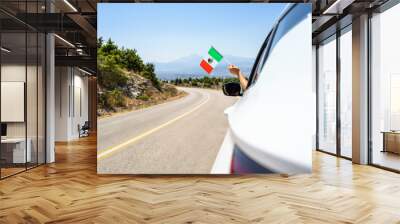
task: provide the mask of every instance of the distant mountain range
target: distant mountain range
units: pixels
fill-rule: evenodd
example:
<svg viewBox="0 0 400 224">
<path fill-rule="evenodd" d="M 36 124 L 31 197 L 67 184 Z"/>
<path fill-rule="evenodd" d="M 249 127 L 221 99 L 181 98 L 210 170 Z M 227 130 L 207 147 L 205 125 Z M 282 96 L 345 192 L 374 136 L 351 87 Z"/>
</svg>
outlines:
<svg viewBox="0 0 400 224">
<path fill-rule="evenodd" d="M 155 71 L 159 79 L 168 80 L 179 78 L 198 77 L 202 77 L 207 74 L 199 65 L 203 57 L 196 55 L 190 55 L 168 62 L 160 63 L 156 62 L 152 63 L 155 65 Z M 240 57 L 228 55 L 224 55 L 225 60 L 223 59 L 217 66 L 211 74 L 212 77 L 232 77 L 227 69 L 228 63 L 227 61 L 238 66 L 242 71 L 244 73 L 248 75 L 251 71 L 255 59 L 250 58 Z"/>
</svg>

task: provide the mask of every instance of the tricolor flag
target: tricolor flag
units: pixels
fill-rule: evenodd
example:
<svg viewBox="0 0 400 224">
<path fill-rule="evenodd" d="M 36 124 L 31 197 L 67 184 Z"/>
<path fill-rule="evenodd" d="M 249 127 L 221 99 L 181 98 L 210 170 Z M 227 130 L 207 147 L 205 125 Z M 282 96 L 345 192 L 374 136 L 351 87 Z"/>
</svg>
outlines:
<svg viewBox="0 0 400 224">
<path fill-rule="evenodd" d="M 200 65 L 209 75 L 213 70 L 218 64 L 222 59 L 224 57 L 213 47 L 211 47 L 208 52 L 208 57 L 204 58 L 201 62 Z"/>
</svg>

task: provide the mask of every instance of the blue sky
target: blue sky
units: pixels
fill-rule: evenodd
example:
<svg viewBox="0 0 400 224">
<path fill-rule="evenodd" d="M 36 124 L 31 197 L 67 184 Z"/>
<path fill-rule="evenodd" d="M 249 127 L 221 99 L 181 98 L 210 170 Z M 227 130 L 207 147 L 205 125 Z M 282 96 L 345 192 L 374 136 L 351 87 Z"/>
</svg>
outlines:
<svg viewBox="0 0 400 224">
<path fill-rule="evenodd" d="M 263 41 L 286 4 L 235 3 L 227 4 L 159 4 L 99 3 L 98 8 L 98 35 L 106 40 L 110 38 L 120 46 L 136 49 L 145 62 L 166 62 L 190 55 L 205 55 L 212 44 L 221 54 L 255 58 L 258 51 Z"/>
</svg>

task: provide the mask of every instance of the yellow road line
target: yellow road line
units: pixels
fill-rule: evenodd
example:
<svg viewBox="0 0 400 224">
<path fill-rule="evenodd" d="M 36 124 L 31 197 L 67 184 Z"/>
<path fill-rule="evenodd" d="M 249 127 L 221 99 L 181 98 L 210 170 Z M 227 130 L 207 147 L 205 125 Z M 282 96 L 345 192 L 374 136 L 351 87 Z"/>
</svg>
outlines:
<svg viewBox="0 0 400 224">
<path fill-rule="evenodd" d="M 155 132 L 169 125 L 186 116 L 190 114 L 198 109 L 203 105 L 208 102 L 208 101 L 210 97 L 208 93 L 207 95 L 207 99 L 192 109 L 165 123 L 159 126 L 145 132 L 127 141 L 112 147 L 110 147 L 104 150 L 100 153 L 99 152 L 96 159 L 101 160 L 108 157 L 117 151 L 122 149 L 122 148 L 131 144 Z"/>
</svg>

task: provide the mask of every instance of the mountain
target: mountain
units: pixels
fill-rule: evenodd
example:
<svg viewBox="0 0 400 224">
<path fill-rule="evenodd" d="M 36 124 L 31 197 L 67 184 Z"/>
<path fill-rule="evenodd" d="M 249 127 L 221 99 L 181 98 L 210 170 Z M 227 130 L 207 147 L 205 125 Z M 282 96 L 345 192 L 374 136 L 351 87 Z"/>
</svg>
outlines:
<svg viewBox="0 0 400 224">
<path fill-rule="evenodd" d="M 152 62 L 155 66 L 155 72 L 159 79 L 168 80 L 179 78 L 198 77 L 202 77 L 207 74 L 199 65 L 202 59 L 202 57 L 198 55 L 190 55 L 168 62 L 162 62 L 164 63 L 156 62 Z M 225 55 L 223 60 L 216 67 L 211 75 L 215 77 L 232 77 L 227 69 L 228 63 L 227 61 L 238 66 L 242 71 L 244 73 L 248 75 L 250 74 L 254 61 L 254 59 L 229 55 Z"/>
</svg>

